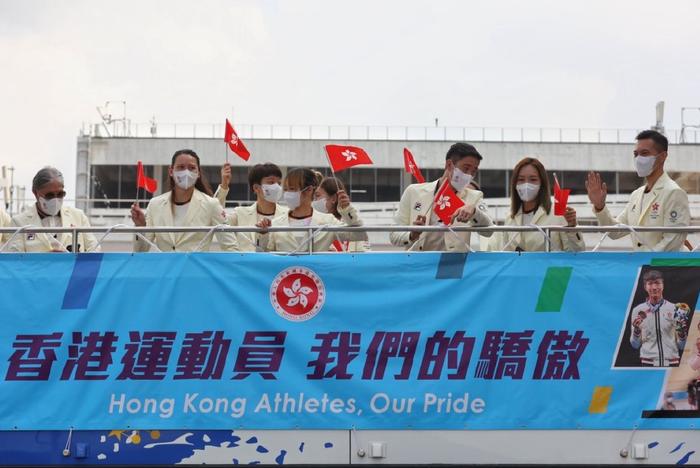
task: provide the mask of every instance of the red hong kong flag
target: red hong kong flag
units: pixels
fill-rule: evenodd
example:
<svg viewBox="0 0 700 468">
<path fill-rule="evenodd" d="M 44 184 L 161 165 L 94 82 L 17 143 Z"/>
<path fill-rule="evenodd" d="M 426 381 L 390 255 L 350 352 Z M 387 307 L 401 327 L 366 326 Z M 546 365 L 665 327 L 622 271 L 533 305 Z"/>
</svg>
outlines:
<svg viewBox="0 0 700 468">
<path fill-rule="evenodd" d="M 338 145 L 326 145 L 325 147 L 331 167 L 334 172 L 339 172 L 354 166 L 364 164 L 374 164 L 365 150 L 359 147 Z"/>
<path fill-rule="evenodd" d="M 144 170 L 143 166 L 142 161 L 137 161 L 137 188 L 143 188 L 147 191 L 154 194 L 157 190 L 157 180 L 146 176 Z"/>
<path fill-rule="evenodd" d="M 561 189 L 559 185 L 558 180 L 555 173 L 554 178 L 554 197 L 555 199 L 554 214 L 558 216 L 564 216 L 566 212 L 568 198 L 571 190 L 569 189 Z"/>
<path fill-rule="evenodd" d="M 442 222 L 446 225 L 451 223 L 453 214 L 460 208 L 466 204 L 457 196 L 448 180 L 446 180 L 441 188 L 436 195 L 434 200 L 433 209 Z"/>
<path fill-rule="evenodd" d="M 238 136 L 230 122 L 226 119 L 224 140 L 228 145 L 231 150 L 241 158 L 246 161 L 250 158 L 250 153 L 245 146 L 242 140 Z"/>
<path fill-rule="evenodd" d="M 407 149 L 409 148 L 404 148 L 404 159 L 405 171 L 413 175 L 418 183 L 424 183 L 425 181 L 419 168 L 415 162 L 412 153 Z"/>
</svg>

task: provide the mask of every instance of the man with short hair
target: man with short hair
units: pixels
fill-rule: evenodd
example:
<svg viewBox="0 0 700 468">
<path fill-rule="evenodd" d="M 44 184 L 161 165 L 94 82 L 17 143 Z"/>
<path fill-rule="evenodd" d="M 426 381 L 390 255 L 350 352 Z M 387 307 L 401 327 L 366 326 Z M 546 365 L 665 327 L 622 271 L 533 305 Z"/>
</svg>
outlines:
<svg viewBox="0 0 700 468">
<path fill-rule="evenodd" d="M 477 227 L 494 225 L 482 201 L 483 192 L 469 188 L 470 183 L 477 173 L 482 157 L 473 145 L 459 142 L 452 145 L 447 152 L 444 172 L 441 178 L 432 182 L 411 184 L 405 190 L 401 198 L 398 212 L 395 217 L 395 225 L 443 225 L 433 208 L 433 201 L 437 192 L 447 179 L 455 192 L 466 204 L 453 214 L 454 226 L 462 226 L 469 225 Z M 402 246 L 409 250 L 434 251 L 467 251 L 471 232 L 456 232 L 390 232 L 390 240 L 393 245 Z"/>
<path fill-rule="evenodd" d="M 649 270 L 643 276 L 643 283 L 647 296 L 646 301 L 633 308 L 630 319 L 631 325 L 630 345 L 635 349 L 639 349 L 640 362 L 644 366 L 654 366 L 658 367 L 677 366 L 680 361 L 680 355 L 683 351 L 687 337 L 690 312 L 689 306 L 683 303 L 675 304 L 665 300 L 663 296 L 664 282 L 661 272 L 657 270 Z"/>
<path fill-rule="evenodd" d="M 646 178 L 646 184 L 634 191 L 630 196 L 630 200 L 617 218 L 613 218 L 606 205 L 607 185 L 602 181 L 599 173 L 589 172 L 586 185 L 589 198 L 594 207 L 594 213 L 601 226 L 620 224 L 635 226 L 662 226 L 675 227 L 690 226 L 690 214 L 687 194 L 668 175 L 664 170 L 664 164 L 668 155 L 668 139 L 657 131 L 647 130 L 638 134 L 636 138 L 637 142 L 634 152 L 634 163 L 638 176 Z M 653 232 L 640 232 L 633 237 L 633 249 L 637 251 L 677 251 L 681 249 L 688 233 L 655 231 Z M 615 239 L 628 235 L 627 232 L 610 232 L 609 237 Z"/>
<path fill-rule="evenodd" d="M 62 173 L 54 167 L 46 166 L 38 171 L 32 180 L 32 191 L 36 198 L 36 203 L 27 205 L 23 211 L 12 218 L 13 225 L 17 227 L 29 226 L 40 227 L 90 227 L 87 216 L 82 210 L 62 204 L 66 193 L 64 189 L 64 179 Z M 73 238 L 71 233 L 19 233 L 14 236 L 10 235 L 8 250 L 12 252 L 73 252 Z M 99 252 L 101 248 L 93 233 L 79 233 L 77 241 L 77 252 Z"/>
<path fill-rule="evenodd" d="M 253 227 L 264 218 L 272 219 L 287 214 L 289 208 L 276 204 L 282 194 L 282 173 L 279 167 L 273 163 L 255 164 L 250 170 L 248 176 L 248 181 L 250 188 L 256 195 L 256 202 L 249 206 L 236 206 L 231 214 L 227 216 L 228 225 L 236 226 L 248 226 Z M 215 196 L 224 208 L 231 178 L 231 165 L 227 162 L 221 169 L 222 181 L 216 192 Z M 239 247 L 241 251 L 260 251 L 257 234 L 253 232 L 236 234 Z"/>
</svg>

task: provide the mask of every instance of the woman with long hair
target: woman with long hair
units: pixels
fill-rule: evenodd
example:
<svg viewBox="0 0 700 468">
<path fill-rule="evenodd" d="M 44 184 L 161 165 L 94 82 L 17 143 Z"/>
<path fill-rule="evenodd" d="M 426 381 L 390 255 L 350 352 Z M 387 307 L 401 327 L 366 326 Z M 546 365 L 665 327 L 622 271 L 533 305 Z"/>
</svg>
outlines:
<svg viewBox="0 0 700 468">
<path fill-rule="evenodd" d="M 511 179 L 511 207 L 509 216 L 503 221 L 505 226 L 526 226 L 530 225 L 549 226 L 566 226 L 573 227 L 577 226 L 576 212 L 572 207 L 568 207 L 564 216 L 557 216 L 552 213 L 552 205 L 549 180 L 543 165 L 538 159 L 527 157 L 518 162 L 513 171 Z M 493 235 L 489 243 L 489 250 L 496 251 L 545 251 L 545 238 L 541 232 L 500 232 Z M 550 251 L 585 251 L 585 244 L 580 233 L 552 231 L 550 235 Z"/>
<path fill-rule="evenodd" d="M 333 214 L 321 212 L 312 205 L 318 182 L 313 170 L 301 168 L 289 171 L 283 182 L 283 200 L 287 205 L 289 212 L 272 220 L 264 219 L 255 225 L 264 230 L 269 227 L 286 226 L 310 227 L 313 231 L 311 240 L 308 231 L 280 232 L 269 232 L 263 231 L 259 237 L 260 246 L 267 251 L 282 251 L 289 252 L 308 251 L 310 242 L 313 242 L 312 247 L 314 252 L 328 252 L 334 240 L 345 241 L 367 241 L 367 232 L 329 232 L 322 230 L 323 226 L 345 225 L 350 226 L 363 226 L 357 211 L 351 204 L 350 199 L 345 191 L 338 191 L 337 196 L 339 220 Z"/>
<path fill-rule="evenodd" d="M 131 207 L 131 216 L 135 226 L 170 226 L 181 227 L 214 226 L 226 224 L 226 215 L 218 201 L 212 197 L 212 191 L 201 169 L 199 156 L 192 150 L 184 149 L 174 153 L 168 170 L 170 186 L 170 191 L 151 199 L 145 213 L 135 202 Z M 144 236 L 162 251 L 178 251 L 209 250 L 212 236 L 205 232 L 185 232 L 181 233 L 148 233 Z M 217 239 L 223 251 L 238 251 L 236 239 L 233 233 L 218 232 Z M 135 251 L 148 251 L 151 245 L 138 237 L 135 243 Z"/>
</svg>

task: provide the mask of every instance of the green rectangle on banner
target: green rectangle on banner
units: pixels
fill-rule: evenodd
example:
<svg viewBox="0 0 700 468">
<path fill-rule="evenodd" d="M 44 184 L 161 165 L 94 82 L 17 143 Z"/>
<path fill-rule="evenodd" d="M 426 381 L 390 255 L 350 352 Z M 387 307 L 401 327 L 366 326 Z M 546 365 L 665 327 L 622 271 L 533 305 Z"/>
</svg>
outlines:
<svg viewBox="0 0 700 468">
<path fill-rule="evenodd" d="M 656 266 L 700 266 L 700 258 L 670 258 L 666 259 L 661 258 L 657 259 L 651 259 L 651 265 Z"/>
<path fill-rule="evenodd" d="M 550 267 L 547 270 L 538 299 L 536 308 L 536 312 L 559 312 L 563 303 L 564 297 L 572 272 L 573 267 Z"/>
</svg>

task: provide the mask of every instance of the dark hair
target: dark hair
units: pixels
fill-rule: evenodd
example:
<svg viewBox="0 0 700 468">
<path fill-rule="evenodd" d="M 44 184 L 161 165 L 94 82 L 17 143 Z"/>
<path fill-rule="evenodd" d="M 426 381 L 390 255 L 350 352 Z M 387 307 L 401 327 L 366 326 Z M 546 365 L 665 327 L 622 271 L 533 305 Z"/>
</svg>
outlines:
<svg viewBox="0 0 700 468">
<path fill-rule="evenodd" d="M 451 159 L 455 163 L 465 157 L 469 156 L 476 157 L 480 162 L 483 158 L 473 145 L 467 143 L 459 142 L 452 145 L 446 154 L 446 160 Z"/>
<path fill-rule="evenodd" d="M 653 281 L 654 280 L 659 279 L 663 280 L 663 277 L 660 271 L 656 270 L 648 270 L 643 276 L 643 282 Z"/>
<path fill-rule="evenodd" d="M 302 190 L 310 187 L 317 188 L 317 179 L 313 170 L 305 168 L 296 168 L 289 171 L 288 172 L 284 180 L 284 185 L 287 187 L 293 186 L 298 187 Z"/>
<path fill-rule="evenodd" d="M 657 131 L 653 130 L 644 130 L 637 135 L 635 139 L 638 141 L 641 140 L 651 139 L 654 143 L 658 150 L 666 152 L 668 151 L 668 139 L 664 135 Z"/>
<path fill-rule="evenodd" d="M 170 168 L 174 167 L 177 157 L 184 154 L 194 157 L 196 160 L 199 177 L 195 183 L 195 188 L 209 196 L 213 196 L 212 190 L 204 174 L 201 169 L 200 160 L 199 156 L 191 149 L 183 149 L 175 152 L 172 158 Z M 172 176 L 169 179 L 170 190 L 172 191 L 175 186 L 175 182 Z"/>
<path fill-rule="evenodd" d="M 537 197 L 537 207 L 542 207 L 548 215 L 551 210 L 550 186 L 546 171 L 542 163 L 536 158 L 527 157 L 520 160 L 516 165 L 513 170 L 510 187 L 511 191 L 511 216 L 515 217 L 518 212 L 521 208 L 523 203 L 517 191 L 517 180 L 520 172 L 526 165 L 532 165 L 537 171 L 540 178 L 540 190 Z"/>
<path fill-rule="evenodd" d="M 343 182 L 338 178 L 330 177 L 326 177 L 322 179 L 319 185 L 319 188 L 323 189 L 329 196 L 333 196 L 337 194 L 339 190 L 346 191 L 345 186 Z M 336 218 L 341 218 L 337 208 L 337 202 L 334 209 L 332 214 L 336 216 Z"/>
<path fill-rule="evenodd" d="M 249 171 L 248 176 L 248 182 L 251 189 L 252 190 L 253 185 L 257 184 L 260 185 L 263 178 L 271 176 L 276 176 L 282 179 L 282 173 L 280 169 L 276 164 L 271 163 L 255 164 Z"/>
<path fill-rule="evenodd" d="M 45 166 L 37 172 L 33 179 L 32 184 L 32 191 L 36 192 L 36 191 L 56 178 L 63 186 L 64 180 L 62 173 L 57 169 L 53 167 L 49 166 Z"/>
</svg>

